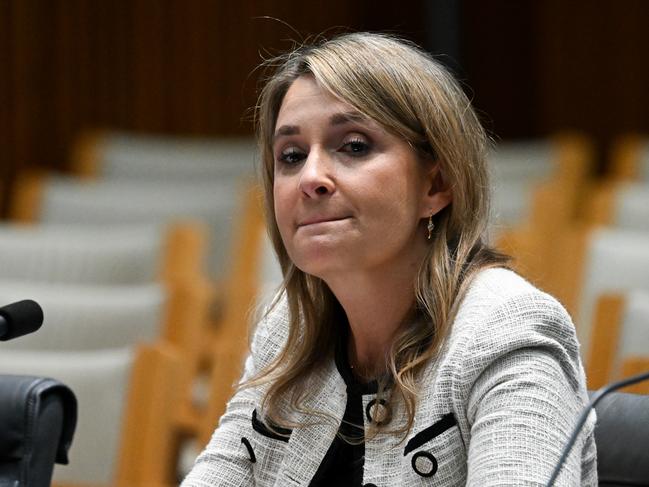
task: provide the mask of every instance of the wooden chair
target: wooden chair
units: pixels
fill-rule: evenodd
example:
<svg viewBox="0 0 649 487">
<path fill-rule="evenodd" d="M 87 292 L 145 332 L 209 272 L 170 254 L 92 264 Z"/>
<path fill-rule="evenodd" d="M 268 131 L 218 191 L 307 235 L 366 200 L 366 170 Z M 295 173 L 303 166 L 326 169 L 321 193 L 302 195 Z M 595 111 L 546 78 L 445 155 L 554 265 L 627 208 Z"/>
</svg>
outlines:
<svg viewBox="0 0 649 487">
<path fill-rule="evenodd" d="M 649 288 L 649 232 L 641 232 L 598 227 L 578 226 L 569 230 L 560 241 L 560 252 L 554 257 L 557 261 L 554 287 L 557 296 L 564 304 L 575 320 L 578 334 L 584 352 L 590 349 L 591 344 L 596 298 L 603 293 L 617 293 L 636 288 Z"/>
<path fill-rule="evenodd" d="M 207 409 L 200 415 L 199 432 L 199 444 L 206 445 L 233 392 L 242 372 L 243 361 L 248 349 L 248 330 L 258 317 L 258 310 L 262 302 L 271 299 L 282 281 L 281 270 L 265 233 L 260 191 L 256 188 L 251 188 L 247 195 L 244 215 L 239 221 L 237 236 L 234 241 L 233 258 L 226 289 L 223 319 L 215 332 L 212 348 L 208 352 L 212 357 L 212 372 L 209 378 Z"/>
<path fill-rule="evenodd" d="M 635 290 L 622 294 L 603 294 L 597 300 L 587 372 L 588 384 L 590 389 L 597 389 L 611 381 L 639 373 L 645 370 L 649 370 L 649 287 L 645 290 Z M 649 385 L 642 383 L 633 387 L 635 392 L 649 391 Z"/>
<path fill-rule="evenodd" d="M 170 485 L 175 481 L 172 471 L 173 464 L 174 406 L 177 402 L 180 360 L 172 348 L 158 346 L 141 346 L 136 349 L 118 349 L 84 352 L 54 352 L 4 351 L 0 356 L 0 372 L 5 373 L 20 373 L 54 377 L 69 386 L 76 395 L 80 407 L 75 439 L 70 452 L 70 464 L 66 466 L 55 466 L 54 485 L 70 486 L 81 485 L 111 486 Z"/>
<path fill-rule="evenodd" d="M 206 269 L 211 278 L 218 282 L 224 275 L 232 232 L 233 222 L 240 208 L 242 189 L 248 185 L 244 182 L 236 183 L 229 181 L 196 181 L 183 183 L 134 181 L 101 181 L 83 182 L 76 179 L 35 172 L 22 175 L 17 182 L 9 217 L 16 221 L 45 223 L 49 225 L 58 224 L 93 226 L 119 225 L 160 226 L 166 227 L 177 222 L 198 221 L 202 223 L 208 234 Z"/>
<path fill-rule="evenodd" d="M 140 224 L 48 224 L 15 230 L 23 245 L 14 246 L 17 251 L 25 251 L 24 241 L 28 241 L 31 247 L 22 259 L 12 259 L 20 264 L 16 272 L 4 278 L 42 279 L 45 270 L 47 280 L 54 282 L 64 281 L 88 284 L 117 284 L 162 282 L 168 296 L 166 317 L 163 336 L 167 341 L 177 346 L 183 355 L 184 377 L 182 390 L 186 392 L 185 401 L 178 401 L 178 424 L 181 431 L 188 430 L 186 411 L 194 401 L 192 390 L 199 370 L 206 335 L 209 329 L 210 314 L 215 304 L 215 286 L 204 277 L 207 226 L 201 222 L 179 221 L 168 226 Z M 42 199 L 46 178 L 41 174 L 30 174 L 25 177 L 26 182 L 17 195 L 14 216 L 33 222 L 38 214 L 40 205 L 32 202 Z M 25 267 L 23 263 L 40 259 L 42 265 Z M 144 265 L 144 272 L 133 272 Z M 2 232 L 0 232 L 0 248 L 2 248 Z M 105 281 L 105 276 L 112 276 L 111 280 Z M 133 282 L 133 274 L 140 276 Z M 79 259 L 80 254 L 89 258 Z"/>
<path fill-rule="evenodd" d="M 3 350 L 84 351 L 133 346 L 139 343 L 153 343 L 163 339 L 167 322 L 173 319 L 174 308 L 171 297 L 163 285 L 157 283 L 140 285 L 109 286 L 101 285 L 83 285 L 2 280 L 0 284 L 0 302 L 9 303 L 28 298 L 37 301 L 45 312 L 45 323 L 38 331 L 3 344 Z"/>
<path fill-rule="evenodd" d="M 36 333 L 25 336 L 4 345 L 6 350 L 85 351 L 134 346 L 140 343 L 166 343 L 176 348 L 182 359 L 182 379 L 180 385 L 185 400 L 178 404 L 179 424 L 183 425 L 182 416 L 187 404 L 191 404 L 194 381 L 198 377 L 207 325 L 211 289 L 200 282 L 190 282 L 182 286 L 158 283 L 130 286 L 74 285 L 68 284 L 8 281 L 0 281 L 0 301 L 7 303 L 29 298 L 37 301 L 46 312 L 45 325 Z"/>
<path fill-rule="evenodd" d="M 579 135 L 566 133 L 541 141 L 523 143 L 501 144 L 499 156 L 491 156 L 496 177 L 493 204 L 496 214 L 495 229 L 495 246 L 514 257 L 514 268 L 546 290 L 553 291 L 553 257 L 557 250 L 557 239 L 573 221 L 582 197 L 582 189 L 592 170 L 593 149 L 588 139 Z"/>
<path fill-rule="evenodd" d="M 583 220 L 592 225 L 602 225 L 630 229 L 649 231 L 649 184 L 607 180 L 591 186 L 588 200 L 583 209 Z"/>
</svg>

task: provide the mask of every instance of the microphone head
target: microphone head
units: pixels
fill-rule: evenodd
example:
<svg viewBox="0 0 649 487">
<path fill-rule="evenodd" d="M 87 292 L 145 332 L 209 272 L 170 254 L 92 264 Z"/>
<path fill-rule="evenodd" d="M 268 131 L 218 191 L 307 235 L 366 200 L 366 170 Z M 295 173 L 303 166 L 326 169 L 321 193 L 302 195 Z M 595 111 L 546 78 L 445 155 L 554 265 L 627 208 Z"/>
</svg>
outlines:
<svg viewBox="0 0 649 487">
<path fill-rule="evenodd" d="M 0 317 L 5 320 L 6 328 L 5 333 L 0 336 L 0 341 L 5 341 L 34 332 L 41 327 L 44 318 L 42 309 L 39 304 L 32 300 L 23 300 L 1 307 L 0 308 Z"/>
</svg>

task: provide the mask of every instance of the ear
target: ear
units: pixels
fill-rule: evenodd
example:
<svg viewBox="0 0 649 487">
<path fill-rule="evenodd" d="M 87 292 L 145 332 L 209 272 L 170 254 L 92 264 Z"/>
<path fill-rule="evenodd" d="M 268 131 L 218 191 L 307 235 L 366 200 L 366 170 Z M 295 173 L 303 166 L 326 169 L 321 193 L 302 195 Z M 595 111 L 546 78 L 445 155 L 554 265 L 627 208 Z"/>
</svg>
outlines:
<svg viewBox="0 0 649 487">
<path fill-rule="evenodd" d="M 443 176 L 439 162 L 437 162 L 430 167 L 425 177 L 425 192 L 422 199 L 421 214 L 421 218 L 427 218 L 438 213 L 451 203 L 452 199 L 452 192 L 449 185 Z"/>
</svg>

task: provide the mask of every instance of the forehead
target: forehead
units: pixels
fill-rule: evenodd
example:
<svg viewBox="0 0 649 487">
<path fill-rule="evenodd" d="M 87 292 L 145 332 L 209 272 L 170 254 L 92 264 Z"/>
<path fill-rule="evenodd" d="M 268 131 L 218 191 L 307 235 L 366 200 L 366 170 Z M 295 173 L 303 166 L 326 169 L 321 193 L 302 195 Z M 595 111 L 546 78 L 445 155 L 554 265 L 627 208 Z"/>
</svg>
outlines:
<svg viewBox="0 0 649 487">
<path fill-rule="evenodd" d="M 383 131 L 382 127 L 376 122 L 360 112 L 348 103 L 335 96 L 323 87 L 310 74 L 298 78 L 291 84 L 284 97 L 277 116 L 275 136 L 290 135 L 297 127 L 319 122 L 325 122 L 330 125 L 342 125 L 348 123 L 355 123 L 362 124 L 374 129 Z"/>
<path fill-rule="evenodd" d="M 305 75 L 299 77 L 291 84 L 284 97 L 281 104 L 277 119 L 277 125 L 279 126 L 284 118 L 291 116 L 291 114 L 308 110 L 329 111 L 333 112 L 340 111 L 349 111 L 354 109 L 351 106 L 336 97 L 326 90 L 310 75 Z"/>
</svg>

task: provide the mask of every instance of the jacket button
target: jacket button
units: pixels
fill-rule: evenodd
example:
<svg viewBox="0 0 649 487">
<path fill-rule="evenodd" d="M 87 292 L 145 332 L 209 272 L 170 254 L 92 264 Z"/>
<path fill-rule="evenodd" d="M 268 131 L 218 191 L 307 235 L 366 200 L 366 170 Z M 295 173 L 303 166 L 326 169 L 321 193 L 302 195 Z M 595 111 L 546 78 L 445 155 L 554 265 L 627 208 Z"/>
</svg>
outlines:
<svg viewBox="0 0 649 487">
<path fill-rule="evenodd" d="M 389 423 L 392 418 L 392 414 L 390 409 L 385 400 L 381 399 L 377 402 L 377 399 L 373 399 L 366 405 L 366 414 L 368 421 L 373 423 L 377 425 L 385 425 Z"/>
<path fill-rule="evenodd" d="M 438 468 L 438 463 L 435 457 L 431 453 L 424 451 L 420 451 L 413 455 L 411 463 L 413 468 L 417 474 L 423 477 L 432 477 L 437 472 Z"/>
</svg>

